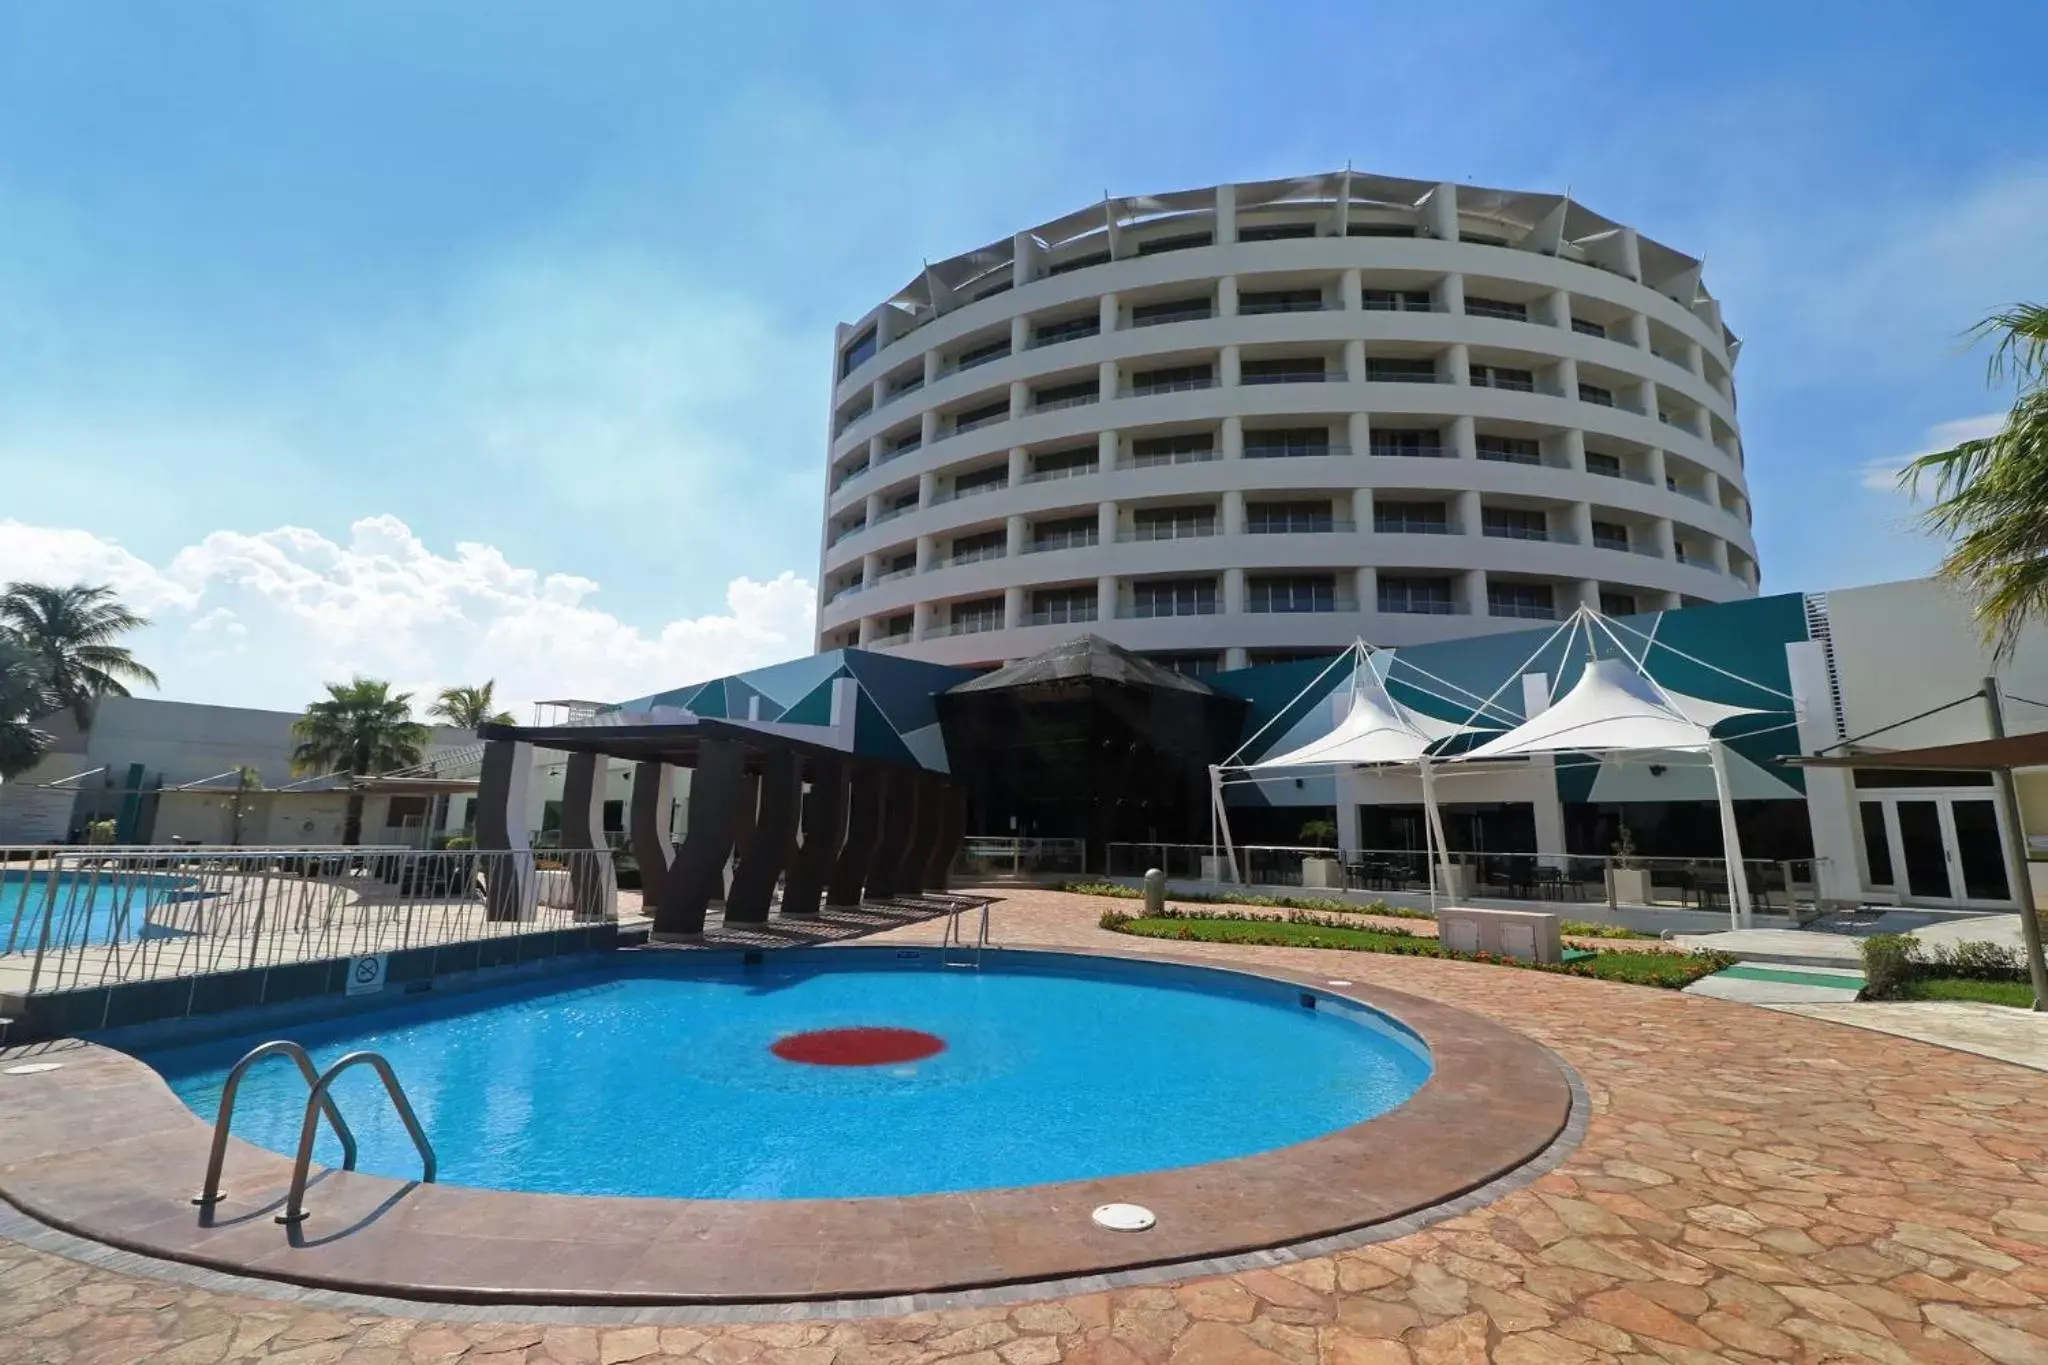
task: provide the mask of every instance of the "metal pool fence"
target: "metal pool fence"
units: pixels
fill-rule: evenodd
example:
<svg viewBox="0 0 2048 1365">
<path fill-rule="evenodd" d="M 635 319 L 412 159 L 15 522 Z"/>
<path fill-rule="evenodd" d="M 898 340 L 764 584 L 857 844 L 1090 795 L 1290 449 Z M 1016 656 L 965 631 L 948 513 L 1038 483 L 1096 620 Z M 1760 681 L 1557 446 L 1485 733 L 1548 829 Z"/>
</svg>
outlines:
<svg viewBox="0 0 2048 1365">
<path fill-rule="evenodd" d="M 1729 897 L 1728 865 L 1720 858 L 1615 857 L 1525 853 L 1451 853 L 1449 857 L 1458 886 L 1440 889 L 1457 898 L 1605 904 L 1612 908 L 1727 910 Z M 1327 847 L 1239 845 L 1236 849 L 1238 876 L 1249 886 L 1303 886 L 1305 860 L 1336 860 L 1342 889 L 1366 892 L 1427 893 L 1431 881 L 1423 853 L 1415 850 L 1356 850 L 1346 854 Z M 1818 912 L 1817 859 L 1741 861 L 1755 912 L 1803 918 Z M 1154 866 L 1172 877 L 1200 879 L 1208 845 L 1113 843 L 1106 846 L 1104 872 L 1113 876 L 1140 876 Z"/>
<path fill-rule="evenodd" d="M 178 848 L 97 847 L 54 849 L 0 849 L 0 996 L 20 996 L 402 950 L 585 926 L 617 919 L 616 883 L 610 851 L 556 850 L 518 852 L 350 847 Z"/>
<path fill-rule="evenodd" d="M 975 836 L 965 839 L 953 864 L 957 873 L 968 878 L 1022 879 L 1045 875 L 1084 875 L 1086 868 L 1086 842 L 1077 838 L 1025 838 Z"/>
</svg>

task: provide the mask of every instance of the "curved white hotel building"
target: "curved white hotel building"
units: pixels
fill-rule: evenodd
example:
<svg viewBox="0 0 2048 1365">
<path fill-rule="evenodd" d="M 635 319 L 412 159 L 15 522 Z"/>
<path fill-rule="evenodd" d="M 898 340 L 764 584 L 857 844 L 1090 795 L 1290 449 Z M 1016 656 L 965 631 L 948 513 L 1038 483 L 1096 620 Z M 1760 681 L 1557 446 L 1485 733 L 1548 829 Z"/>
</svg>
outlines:
<svg viewBox="0 0 2048 1365">
<path fill-rule="evenodd" d="M 1412 644 L 1563 615 L 1582 602 L 1616 614 L 1755 595 L 1759 579 L 1731 369 L 1738 346 L 1701 281 L 1701 263 L 1562 197 L 1347 173 L 1106 201 L 935 266 L 837 336 L 817 645 L 887 649 L 938 662 L 975 665 L 1025 657 L 1085 630 L 1193 672 L 1329 651 L 1361 635 L 1377 644 Z"/>
</svg>

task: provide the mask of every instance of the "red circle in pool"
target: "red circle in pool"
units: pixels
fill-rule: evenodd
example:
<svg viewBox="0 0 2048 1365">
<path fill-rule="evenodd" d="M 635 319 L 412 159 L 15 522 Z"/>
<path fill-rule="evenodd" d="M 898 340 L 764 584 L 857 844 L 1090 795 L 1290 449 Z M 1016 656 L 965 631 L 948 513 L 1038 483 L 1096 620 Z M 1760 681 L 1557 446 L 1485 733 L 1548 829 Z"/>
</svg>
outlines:
<svg viewBox="0 0 2048 1365">
<path fill-rule="evenodd" d="M 946 1041 L 930 1033 L 902 1028 L 864 1026 L 801 1032 L 778 1039 L 769 1049 L 775 1056 L 789 1062 L 826 1066 L 874 1066 L 909 1062 L 927 1058 L 945 1050 Z"/>
</svg>

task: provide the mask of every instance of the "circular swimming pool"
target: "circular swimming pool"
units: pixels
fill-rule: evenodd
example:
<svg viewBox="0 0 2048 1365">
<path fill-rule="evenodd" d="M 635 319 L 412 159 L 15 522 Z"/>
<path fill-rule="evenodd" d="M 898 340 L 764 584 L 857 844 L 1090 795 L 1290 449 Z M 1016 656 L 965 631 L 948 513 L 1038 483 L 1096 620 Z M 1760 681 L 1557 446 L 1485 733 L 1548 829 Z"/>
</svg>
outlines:
<svg viewBox="0 0 2048 1365">
<path fill-rule="evenodd" d="M 1402 1105 L 1431 1074 L 1429 1051 L 1407 1028 L 1368 1007 L 1273 980 L 1165 964 L 1043 953 L 991 952 L 980 969 L 947 967 L 931 952 L 869 948 L 770 953 L 758 962 L 702 953 L 626 952 L 574 975 L 398 1005 L 290 1029 L 322 1065 L 361 1047 L 389 1057 L 437 1150 L 442 1183 L 535 1192 L 761 1200 L 912 1195 L 1114 1176 L 1223 1160 L 1307 1141 Z M 417 1176 L 418 1160 L 371 1074 L 358 1067 L 335 1087 L 361 1145 L 359 1169 L 402 1179 Z M 306 1084 L 288 1064 L 265 1063 L 243 1084 L 234 1129 L 239 1137 L 283 1153 L 295 1145 Z M 211 1121 L 227 1068 L 265 1033 L 139 1052 L 191 1108 Z M 323 1130 L 317 1159 L 335 1164 L 339 1150 Z"/>
</svg>

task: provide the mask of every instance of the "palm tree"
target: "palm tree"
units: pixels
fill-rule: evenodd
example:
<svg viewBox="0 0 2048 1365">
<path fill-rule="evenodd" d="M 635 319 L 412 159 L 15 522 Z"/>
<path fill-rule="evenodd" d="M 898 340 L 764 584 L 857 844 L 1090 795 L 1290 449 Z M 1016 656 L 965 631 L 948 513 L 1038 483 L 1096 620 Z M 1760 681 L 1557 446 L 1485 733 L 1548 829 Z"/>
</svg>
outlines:
<svg viewBox="0 0 2048 1365">
<path fill-rule="evenodd" d="M 411 693 L 392 694 L 388 682 L 357 677 L 344 684 L 326 683 L 328 698 L 311 704 L 293 727 L 293 767 L 301 773 L 346 773 L 354 777 L 417 764 L 430 737 L 429 728 L 411 719 Z M 343 843 L 360 843 L 363 794 L 352 785 L 348 798 Z"/>
<path fill-rule="evenodd" d="M 37 661 L 17 645 L 0 635 L 0 783 L 18 777 L 33 768 L 53 741 L 53 737 L 33 724 L 35 719 L 59 709 Z"/>
<path fill-rule="evenodd" d="M 494 709 L 494 678 L 479 686 L 455 686 L 441 690 L 435 703 L 427 709 L 429 715 L 445 719 L 452 727 L 474 730 L 485 724 L 516 724 L 515 718 L 510 712 Z"/>
<path fill-rule="evenodd" d="M 82 729 L 90 725 L 93 702 L 104 695 L 129 696 L 127 681 L 157 687 L 157 675 L 133 659 L 128 648 L 112 643 L 122 635 L 149 625 L 148 618 L 122 605 L 109 585 L 74 584 L 67 586 L 13 581 L 0 591 L 0 631 L 37 659 L 58 708 L 70 708 Z"/>
<path fill-rule="evenodd" d="M 2048 304 L 2026 303 L 1989 315 L 1971 333 L 1979 339 L 1997 339 L 1988 365 L 1993 383 L 2012 376 L 2017 398 L 2004 426 L 1995 434 L 1918 458 L 1902 470 L 1901 483 L 1917 493 L 1922 477 L 1932 477 L 1935 501 L 1923 514 L 1923 523 L 1954 542 L 1939 568 L 1942 575 L 1962 585 L 1975 600 L 1975 615 L 1998 659 L 2010 657 L 2023 627 L 2031 621 L 2048 620 Z"/>
</svg>

